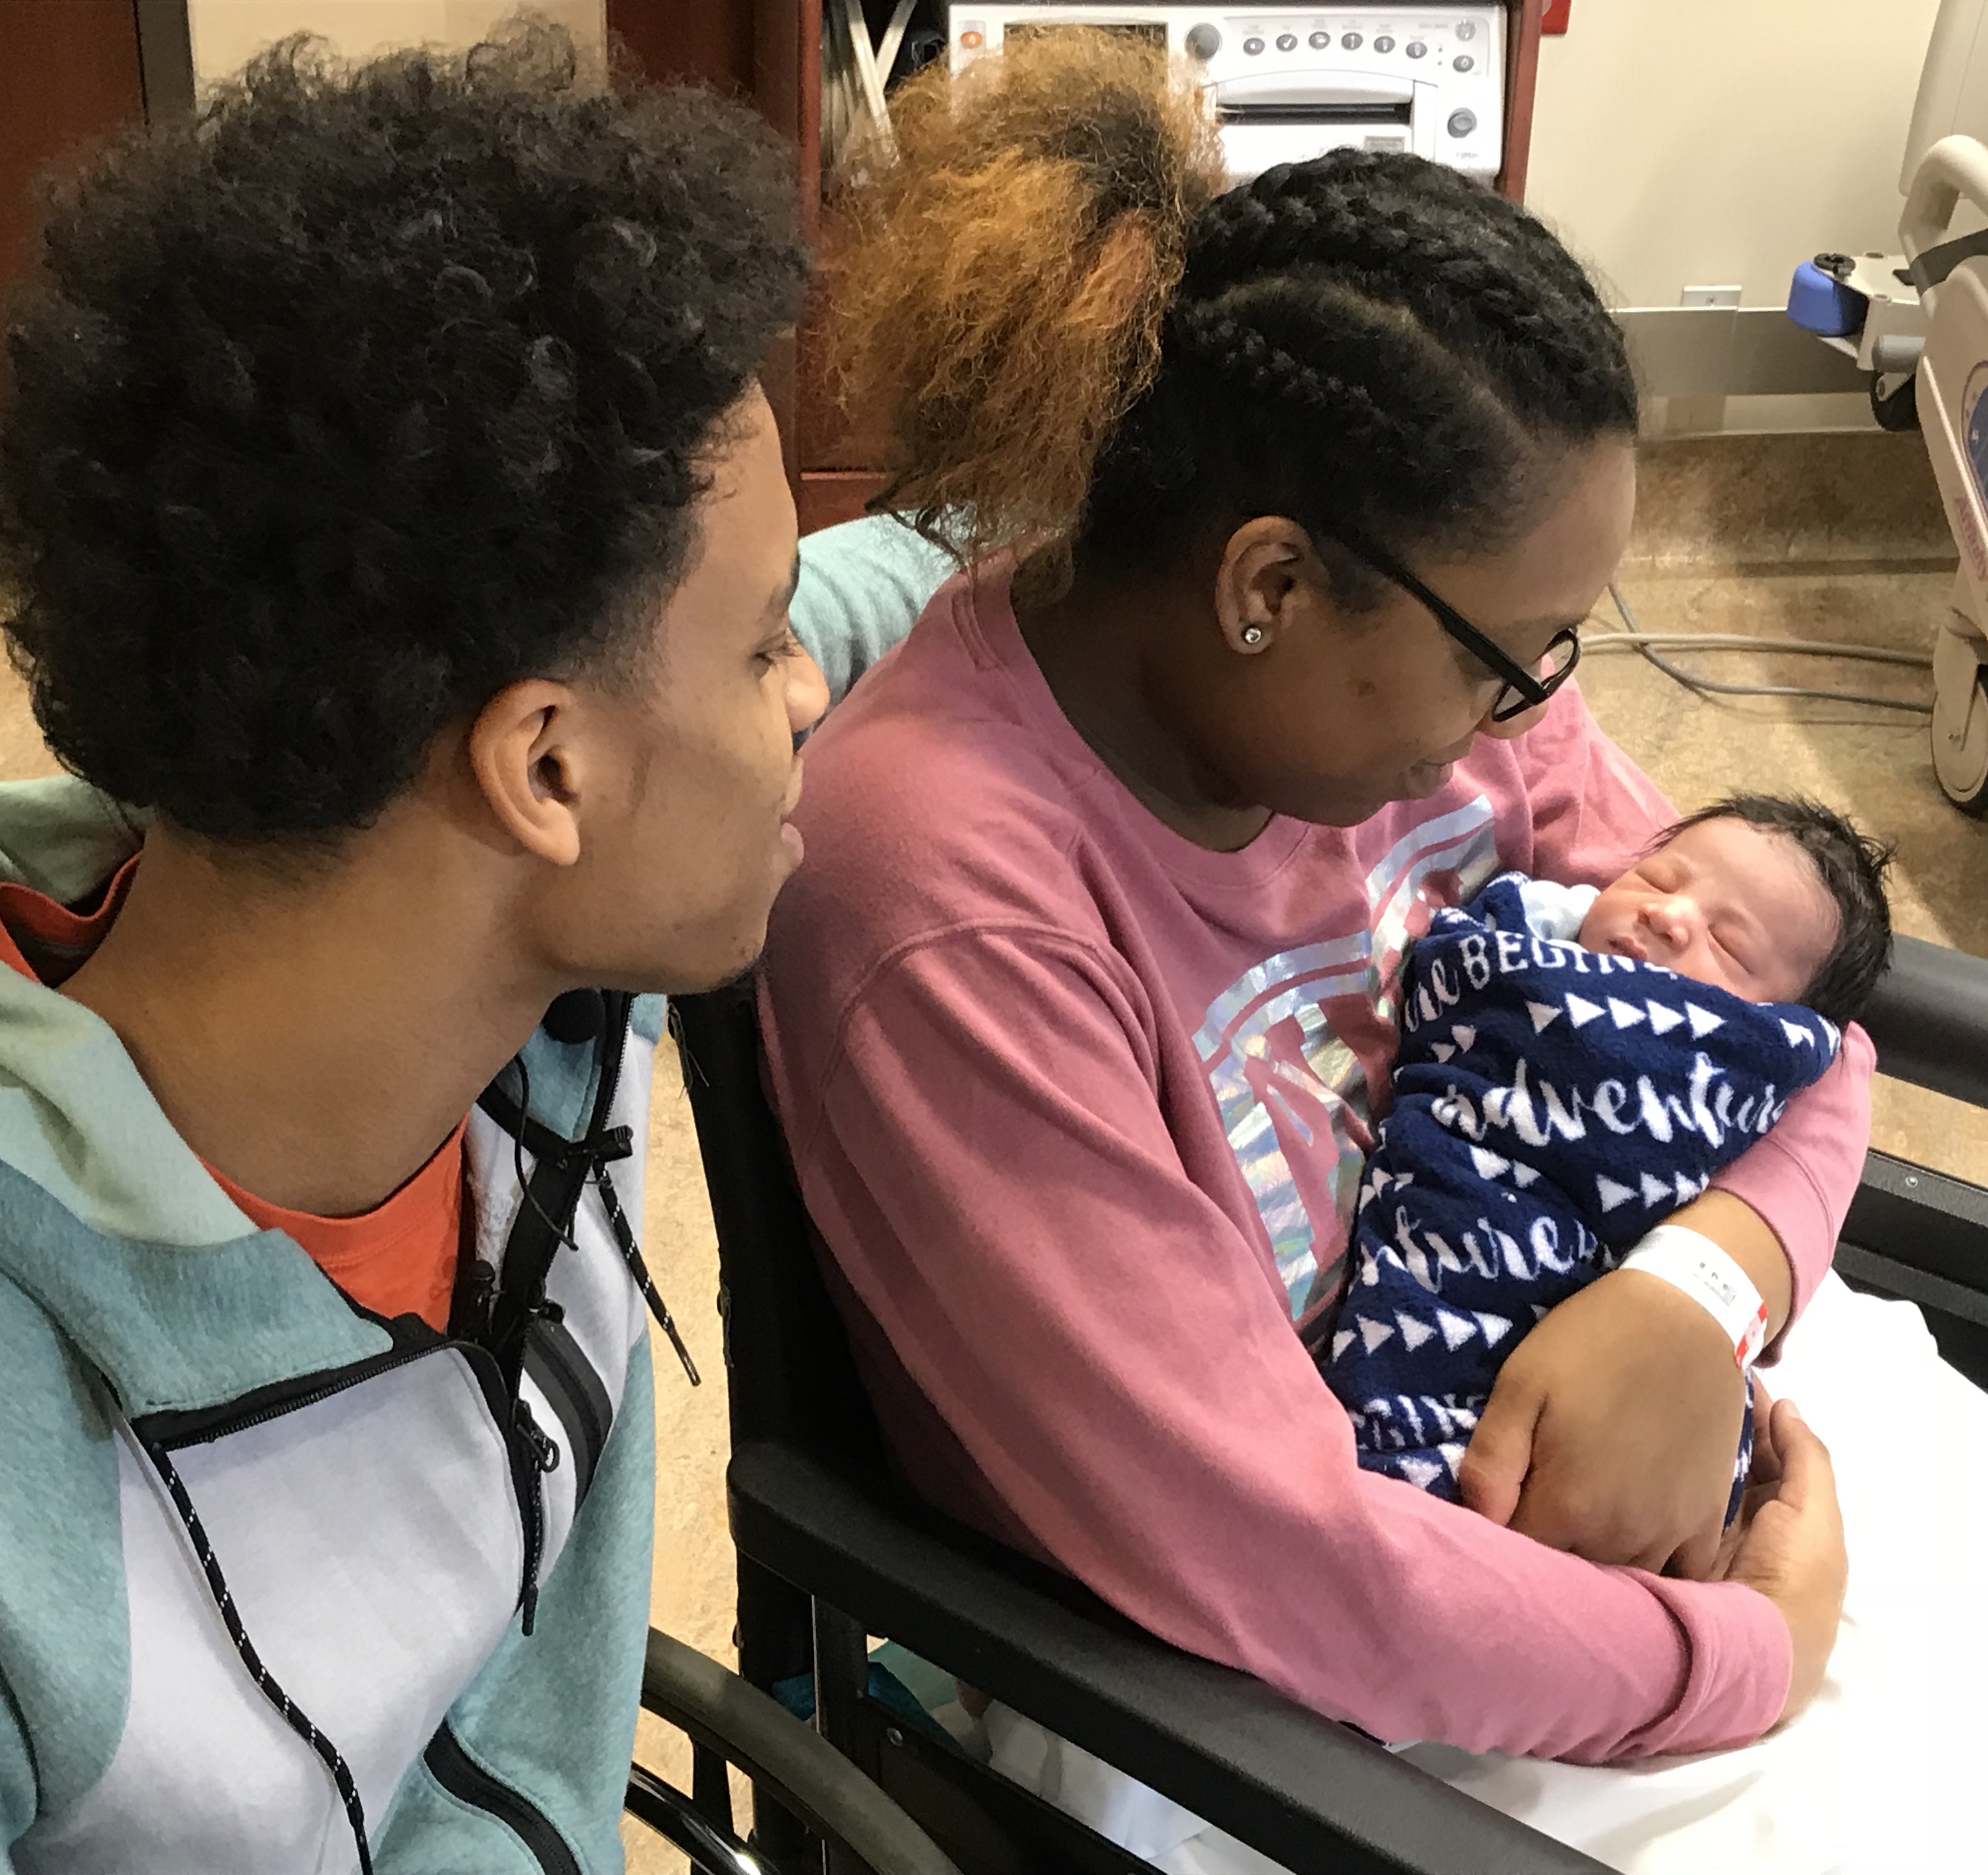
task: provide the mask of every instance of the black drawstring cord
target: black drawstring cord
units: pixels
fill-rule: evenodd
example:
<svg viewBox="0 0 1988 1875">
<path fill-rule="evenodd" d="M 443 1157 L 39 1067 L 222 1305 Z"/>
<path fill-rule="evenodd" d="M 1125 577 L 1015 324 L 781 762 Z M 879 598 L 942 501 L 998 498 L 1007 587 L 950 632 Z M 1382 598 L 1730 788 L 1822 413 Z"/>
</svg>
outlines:
<svg viewBox="0 0 1988 1875">
<path fill-rule="evenodd" d="M 602 1130 L 566 1146 L 563 1157 L 587 1161 L 590 1178 L 600 1196 L 620 1254 L 651 1313 L 676 1353 L 692 1386 L 701 1386 L 701 1376 L 671 1312 L 647 1270 L 608 1170 L 611 1163 L 632 1156 L 634 1143 L 631 1129 L 621 1126 Z M 519 1126 L 513 1135 L 514 1169 L 522 1196 L 559 1245 L 578 1251 L 570 1228 L 560 1227 L 546 1212 L 531 1189 L 525 1167 L 523 1132 L 530 1108 L 529 1071 L 521 1054 L 515 1061 L 520 1079 Z"/>
<path fill-rule="evenodd" d="M 265 1665 L 247 1632 L 205 1531 L 183 1481 L 163 1445 L 147 1445 L 144 1449 L 165 1485 L 202 1569 L 208 1589 L 237 1653 L 259 1691 L 293 1732 L 303 1739 L 327 1769 L 343 1802 L 357 1846 L 360 1875 L 372 1875 L 373 1868 L 363 1802 L 350 1768 L 338 1749 L 286 1693 Z"/>
<path fill-rule="evenodd" d="M 668 1308 L 650 1276 L 604 1164 L 595 1167 L 594 1177 L 611 1228 L 624 1261 L 652 1314 L 675 1351 L 692 1386 L 701 1386 L 701 1376 Z"/>
</svg>

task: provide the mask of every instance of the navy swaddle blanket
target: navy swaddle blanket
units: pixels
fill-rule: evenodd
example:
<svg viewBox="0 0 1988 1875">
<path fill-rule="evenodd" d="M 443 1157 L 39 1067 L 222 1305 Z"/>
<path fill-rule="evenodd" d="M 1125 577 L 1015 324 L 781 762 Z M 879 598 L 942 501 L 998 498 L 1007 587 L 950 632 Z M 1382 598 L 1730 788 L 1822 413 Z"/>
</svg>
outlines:
<svg viewBox="0 0 1988 1875">
<path fill-rule="evenodd" d="M 1496 878 L 1465 909 L 1440 911 L 1405 959 L 1393 1105 L 1365 1168 L 1354 1225 L 1349 1285 L 1321 1370 L 1352 1419 L 1360 1464 L 1456 1500 L 1456 1468 L 1504 1359 L 1540 1317 L 1608 1270 L 1648 1230 L 1705 1190 L 1712 1176 L 1771 1129 L 1794 1093 L 1818 1078 L 1834 1059 L 1841 1037 L 1834 1024 L 1799 1004 L 1756 1004 L 1661 966 L 1585 949 L 1536 929 L 1538 888 L 1509 873 Z M 1732 1508 L 1751 1457 L 1751 1385 Z"/>
</svg>

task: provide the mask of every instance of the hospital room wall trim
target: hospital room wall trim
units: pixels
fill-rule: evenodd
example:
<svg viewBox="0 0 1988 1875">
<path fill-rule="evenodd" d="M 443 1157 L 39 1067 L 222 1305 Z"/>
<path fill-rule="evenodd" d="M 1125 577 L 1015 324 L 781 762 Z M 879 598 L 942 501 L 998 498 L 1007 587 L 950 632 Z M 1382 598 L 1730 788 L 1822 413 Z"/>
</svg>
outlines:
<svg viewBox="0 0 1988 1875">
<path fill-rule="evenodd" d="M 1824 249 L 1895 250 L 1901 203 L 1897 179 L 1937 0 L 1607 0 L 1574 9 L 1570 32 L 1541 44 L 1527 198 L 1601 274 L 1616 306 L 1674 309 L 1687 284 L 1740 283 L 1746 308 L 1783 306 L 1794 265 Z M 1648 342 L 1667 359 L 1682 341 L 1668 332 Z M 1742 361 L 1756 357 L 1746 340 L 1732 354 Z"/>
</svg>

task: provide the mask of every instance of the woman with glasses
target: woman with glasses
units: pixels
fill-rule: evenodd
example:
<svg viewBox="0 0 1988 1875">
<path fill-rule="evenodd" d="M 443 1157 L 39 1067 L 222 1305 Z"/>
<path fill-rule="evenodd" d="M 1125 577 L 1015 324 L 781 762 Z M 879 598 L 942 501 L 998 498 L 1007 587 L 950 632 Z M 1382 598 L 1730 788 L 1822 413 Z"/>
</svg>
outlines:
<svg viewBox="0 0 1988 1875">
<path fill-rule="evenodd" d="M 800 1179 L 896 1460 L 931 1498 L 1073 1573 L 1147 1627 L 1383 1737 L 1592 1762 L 1739 1744 L 1803 1707 L 1824 1676 L 1844 1585 L 1841 1528 L 1825 1454 L 1802 1427 L 1786 1441 L 1781 1511 L 1714 1584 L 1615 1565 L 1705 1559 L 1723 1519 L 1745 1393 L 1729 1344 L 1696 1301 L 1635 1274 L 1607 1276 L 1542 1322 L 1526 1384 L 1496 1394 L 1473 1447 L 1468 1510 L 1359 1470 L 1347 1420 L 1312 1359 L 1345 1288 L 1347 1227 L 1396 1042 L 1400 959 L 1432 916 L 1504 869 L 1599 884 L 1670 817 L 1570 687 L 1584 621 L 1630 533 L 1637 399 L 1620 335 L 1579 266 L 1536 220 L 1450 171 L 1411 157 L 1344 152 L 1220 191 L 1200 117 L 1136 52 L 1063 39 L 912 89 L 897 115 L 901 162 L 859 189 L 840 300 L 854 399 L 888 420 L 898 451 L 891 502 L 967 564 L 810 746 L 803 869 L 776 910 L 762 1004 L 774 1088 Z M 1862 1159 L 1872 1051 L 1854 1031 L 1841 1061 L 1686 1214 L 1751 1276 L 1777 1336 L 1821 1280 Z"/>
</svg>

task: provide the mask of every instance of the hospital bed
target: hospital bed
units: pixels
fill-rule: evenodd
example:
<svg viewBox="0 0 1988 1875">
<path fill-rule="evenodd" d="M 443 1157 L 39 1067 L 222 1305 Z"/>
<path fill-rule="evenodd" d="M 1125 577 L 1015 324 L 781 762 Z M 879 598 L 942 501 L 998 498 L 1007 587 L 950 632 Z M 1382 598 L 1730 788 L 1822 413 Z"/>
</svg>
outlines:
<svg viewBox="0 0 1988 1875">
<path fill-rule="evenodd" d="M 965 1875 L 1121 1875 L 1149 1867 L 972 1759 L 896 1698 L 870 1658 L 869 1636 L 887 1637 L 1136 1777 L 1289 1869 L 1448 1875 L 1574 1875 L 1603 1865 L 1486 1806 L 1249 1677 L 1167 1647 L 1060 1575 L 936 1513 L 891 1477 L 837 1316 L 816 1267 L 781 1136 L 762 1093 L 751 995 L 737 987 L 677 1004 L 678 1034 L 718 1230 L 732 1442 L 727 1495 L 739 1560 L 740 1673 L 756 1687 L 808 1691 L 820 1735 L 910 1813 Z M 1919 1304 L 1949 1361 L 1988 1386 L 1988 1190 L 1874 1152 L 1838 1248 L 1838 1268 L 1854 1286 Z M 1988 1107 L 1988 963 L 1906 939 L 1868 1017 L 1882 1073 Z M 823 1855 L 804 1826 L 762 1791 L 757 1845 L 781 1875 L 870 1867 L 844 1851 Z"/>
<path fill-rule="evenodd" d="M 1902 252 L 1896 255 L 1825 253 L 1797 269 L 1788 305 L 1790 316 L 1854 358 L 1871 375 L 1871 406 L 1885 428 L 1922 429 L 1960 557 L 1951 609 L 1934 645 L 1935 705 L 1931 732 L 1934 769 L 1944 792 L 1966 813 L 1988 815 L 1988 0 L 1944 0 L 1931 36 L 1901 174 Z"/>
</svg>

